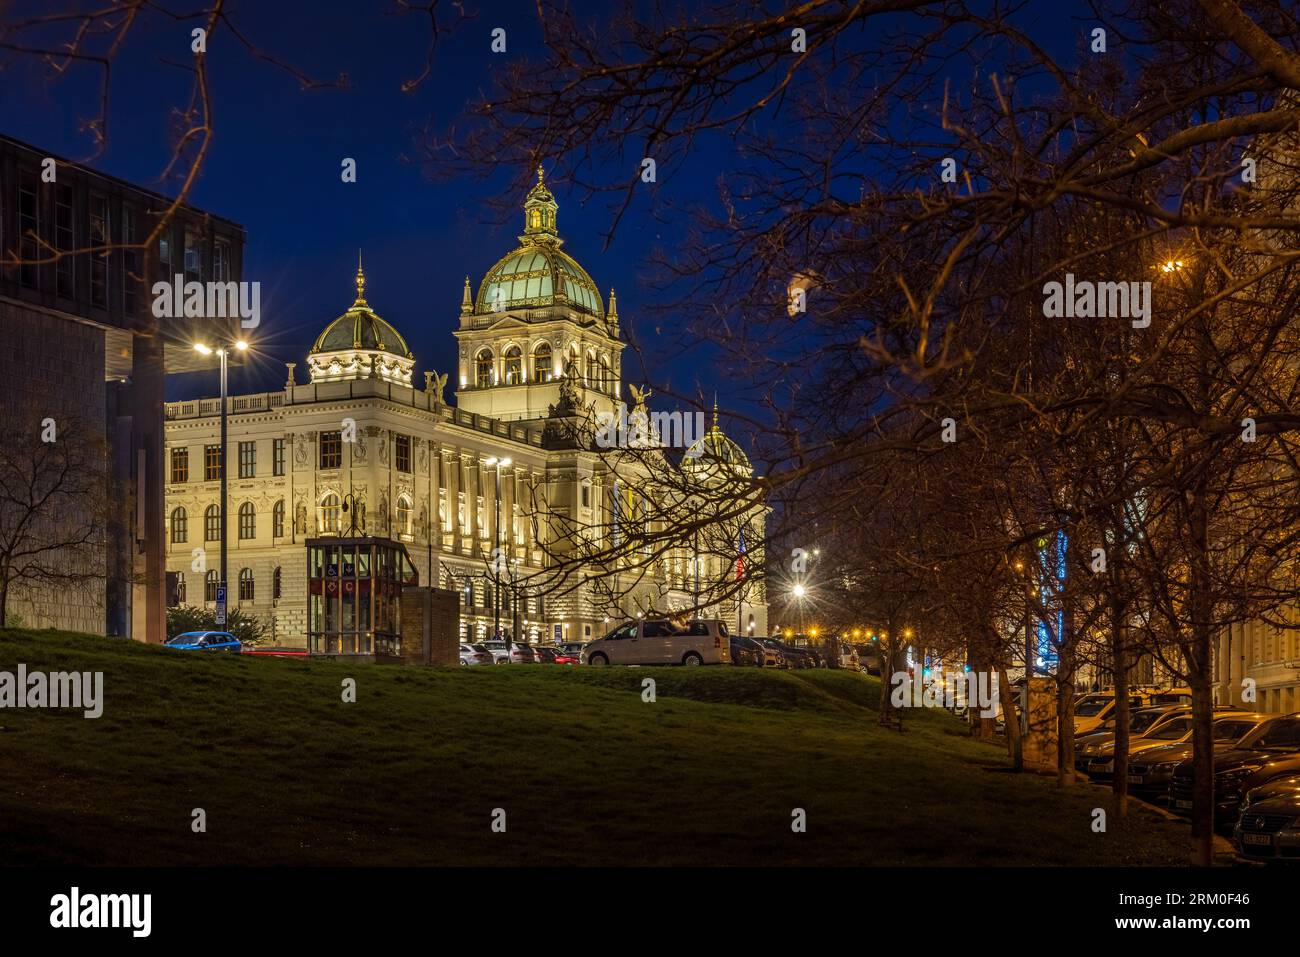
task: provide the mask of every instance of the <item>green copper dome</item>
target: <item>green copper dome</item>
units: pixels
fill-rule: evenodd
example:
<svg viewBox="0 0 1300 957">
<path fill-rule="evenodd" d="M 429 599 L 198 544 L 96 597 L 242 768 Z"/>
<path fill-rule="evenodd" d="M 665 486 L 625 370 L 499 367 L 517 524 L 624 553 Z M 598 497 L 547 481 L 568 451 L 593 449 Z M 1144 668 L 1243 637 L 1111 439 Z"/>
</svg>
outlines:
<svg viewBox="0 0 1300 957">
<path fill-rule="evenodd" d="M 503 258 L 488 271 L 480 287 L 474 308 L 475 315 L 516 309 L 565 305 L 596 318 L 604 316 L 603 302 L 595 284 L 585 270 L 570 256 L 560 249 L 562 242 L 556 230 L 556 214 L 558 207 L 539 167 L 537 183 L 530 192 L 525 203 L 525 234 L 519 237 L 521 245 Z"/>
<path fill-rule="evenodd" d="M 414 359 L 405 341 L 395 328 L 377 315 L 369 306 L 364 297 L 365 279 L 360 265 L 357 274 L 357 298 L 352 307 L 328 325 L 315 342 L 309 354 L 315 354 L 356 350 L 379 351 L 408 359 Z"/>
<path fill-rule="evenodd" d="M 683 461 L 683 467 L 692 472 L 715 472 L 719 466 L 724 466 L 728 469 L 752 473 L 751 463 L 741 447 L 724 433 L 719 426 L 717 407 L 715 402 L 712 425 L 702 437 L 688 449 Z"/>
</svg>

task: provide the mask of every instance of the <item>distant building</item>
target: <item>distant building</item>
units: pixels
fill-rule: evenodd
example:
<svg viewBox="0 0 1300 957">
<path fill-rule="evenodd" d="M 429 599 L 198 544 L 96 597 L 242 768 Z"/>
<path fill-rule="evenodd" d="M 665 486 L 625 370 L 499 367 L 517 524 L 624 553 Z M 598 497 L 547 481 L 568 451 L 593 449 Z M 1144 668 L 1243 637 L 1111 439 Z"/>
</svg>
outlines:
<svg viewBox="0 0 1300 957">
<path fill-rule="evenodd" d="M 185 205 L 166 218 L 172 199 L 46 153 L 27 144 L 0 135 L 0 419 L 8 430 L 37 429 L 41 417 L 78 417 L 104 438 L 110 475 L 101 502 L 87 504 L 107 513 L 99 549 L 103 576 L 83 587 L 37 589 L 11 597 L 8 614 L 33 627 L 58 627 L 158 642 L 165 638 L 163 548 L 163 375 L 197 368 L 192 340 L 213 330 L 206 319 L 157 320 L 152 313 L 150 289 L 154 280 L 179 274 L 194 280 L 240 280 L 245 232 L 239 225 Z M 140 246 L 163 217 L 167 226 L 148 248 Z"/>
<path fill-rule="evenodd" d="M 403 543 L 423 583 L 454 590 L 461 596 L 461 637 L 472 641 L 490 637 L 500 619 L 502 634 L 532 642 L 587 640 L 604 634 L 613 619 L 691 606 L 701 585 L 734 580 L 743 565 L 762 567 L 763 511 L 748 516 L 743 543 L 737 530 L 681 540 L 648 566 L 630 554 L 612 571 L 573 566 L 561 580 L 546 574 L 587 544 L 617 546 L 620 536 L 633 541 L 633 524 L 668 525 L 648 503 L 669 468 L 677 485 L 752 474 L 744 453 L 713 423 L 697 441 L 699 455 L 674 466 L 657 449 L 628 463 L 618 453 L 573 440 L 561 426 L 578 412 L 617 414 L 620 394 L 622 344 L 613 292 L 608 310 L 595 284 L 579 264 L 560 249 L 555 200 L 540 175 L 525 204 L 525 231 L 518 246 L 488 271 L 475 297 L 467 278 L 460 305 L 458 368 L 446 378 L 425 371 L 422 390 L 413 381 L 416 360 L 398 329 L 378 314 L 359 265 L 353 305 L 324 327 L 306 358 L 309 382 L 296 382 L 294 362 L 282 391 L 231 397 L 229 413 L 229 603 L 270 623 L 275 643 L 320 650 L 320 621 L 358 614 L 347 595 L 316 594 L 309 585 L 305 540 L 328 536 L 378 535 Z M 167 568 L 177 576 L 177 603 L 213 606 L 219 575 L 219 400 L 206 398 L 167 404 Z M 707 613 L 766 632 L 766 602 L 761 581 Z M 455 406 L 446 404 L 441 384 L 454 376 Z"/>
</svg>

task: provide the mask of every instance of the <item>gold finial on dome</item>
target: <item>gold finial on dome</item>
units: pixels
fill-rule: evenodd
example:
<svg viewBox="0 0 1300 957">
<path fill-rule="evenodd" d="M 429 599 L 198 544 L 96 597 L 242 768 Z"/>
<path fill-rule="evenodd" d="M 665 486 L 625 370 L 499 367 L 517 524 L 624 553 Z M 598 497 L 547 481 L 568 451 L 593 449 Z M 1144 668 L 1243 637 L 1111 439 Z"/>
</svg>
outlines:
<svg viewBox="0 0 1300 957">
<path fill-rule="evenodd" d="M 544 185 L 544 168 L 540 163 L 537 168 L 538 185 Z"/>
<path fill-rule="evenodd" d="M 718 422 L 719 418 L 717 394 L 715 390 L 715 394 L 713 404 L 713 412 L 712 427 L 717 430 L 718 427 Z"/>
<path fill-rule="evenodd" d="M 361 250 L 359 247 L 358 252 L 358 266 L 355 279 L 357 294 L 357 298 L 354 305 L 366 305 L 364 293 L 366 282 L 362 266 L 362 257 Z"/>
</svg>

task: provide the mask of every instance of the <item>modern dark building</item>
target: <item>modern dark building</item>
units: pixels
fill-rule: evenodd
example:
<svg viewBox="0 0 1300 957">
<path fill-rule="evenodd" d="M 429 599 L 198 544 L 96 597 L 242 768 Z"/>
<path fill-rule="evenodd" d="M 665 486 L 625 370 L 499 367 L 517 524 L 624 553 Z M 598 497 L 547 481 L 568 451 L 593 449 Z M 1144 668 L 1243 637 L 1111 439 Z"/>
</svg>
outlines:
<svg viewBox="0 0 1300 957">
<path fill-rule="evenodd" d="M 87 501 L 86 508 L 103 526 L 102 539 L 96 539 L 94 563 L 103 569 L 75 587 L 34 586 L 10 597 L 8 613 L 32 627 L 58 627 L 159 642 L 165 639 L 163 402 L 165 374 L 199 369 L 215 361 L 194 351 L 195 341 L 220 341 L 236 334 L 239 319 L 155 316 L 153 284 L 180 274 L 184 281 L 241 282 L 245 231 L 240 225 L 0 135 L 0 417 L 8 433 L 26 438 L 38 434 L 43 418 L 76 419 L 103 441 L 102 501 Z"/>
</svg>

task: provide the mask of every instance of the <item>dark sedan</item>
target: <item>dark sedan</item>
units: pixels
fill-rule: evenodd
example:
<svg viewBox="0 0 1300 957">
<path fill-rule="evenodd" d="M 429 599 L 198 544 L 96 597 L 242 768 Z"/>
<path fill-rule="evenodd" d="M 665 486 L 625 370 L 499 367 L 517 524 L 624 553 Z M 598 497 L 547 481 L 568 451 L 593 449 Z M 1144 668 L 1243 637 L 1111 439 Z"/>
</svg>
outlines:
<svg viewBox="0 0 1300 957">
<path fill-rule="evenodd" d="M 731 660 L 732 665 L 749 666 L 763 666 L 763 648 L 758 641 L 744 636 L 732 634 L 730 638 Z"/>
<path fill-rule="evenodd" d="M 1279 778 L 1248 792 L 1243 802 L 1239 820 L 1234 831 L 1234 842 L 1241 857 L 1253 860 L 1300 862 L 1300 775 Z"/>
<path fill-rule="evenodd" d="M 1243 737 L 1230 749 L 1214 755 L 1215 827 L 1227 828 L 1236 823 L 1244 793 L 1277 778 L 1300 774 L 1300 712 L 1267 720 Z M 1193 783 L 1192 760 L 1186 760 L 1174 770 L 1169 791 L 1170 809 L 1188 817 L 1192 809 Z"/>
</svg>

